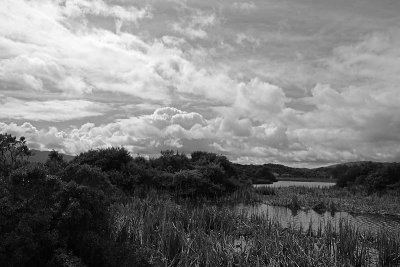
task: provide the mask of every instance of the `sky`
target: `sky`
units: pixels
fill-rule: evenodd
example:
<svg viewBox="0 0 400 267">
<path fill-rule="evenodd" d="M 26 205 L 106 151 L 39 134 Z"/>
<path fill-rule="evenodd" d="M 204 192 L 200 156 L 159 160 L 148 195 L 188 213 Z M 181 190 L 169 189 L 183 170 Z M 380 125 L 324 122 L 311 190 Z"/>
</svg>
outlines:
<svg viewBox="0 0 400 267">
<path fill-rule="evenodd" d="M 198 150 L 223 154 L 235 162 L 258 164 L 273 162 L 292 166 L 313 167 L 352 161 L 400 161 L 400 1 L 396 0 L 111 0 L 30 0 L 0 0 L 0 132 L 26 137 L 30 148 L 42 150 L 54 149 L 72 155 L 91 149 L 114 146 L 124 146 L 134 155 L 157 156 L 161 150 L 171 149 L 187 153 Z"/>
</svg>

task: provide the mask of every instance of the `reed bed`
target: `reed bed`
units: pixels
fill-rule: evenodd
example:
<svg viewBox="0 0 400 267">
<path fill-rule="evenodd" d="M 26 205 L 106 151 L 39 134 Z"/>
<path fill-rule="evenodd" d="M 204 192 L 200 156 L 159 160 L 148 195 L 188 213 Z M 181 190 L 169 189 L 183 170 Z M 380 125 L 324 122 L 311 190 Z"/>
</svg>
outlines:
<svg viewBox="0 0 400 267">
<path fill-rule="evenodd" d="M 384 194 L 375 193 L 373 194 L 368 194 L 363 191 L 354 191 L 344 188 L 320 188 L 298 187 L 283 187 L 279 188 L 273 188 L 274 193 L 264 194 L 264 201 L 271 205 L 291 207 L 296 207 L 304 209 L 314 209 L 324 211 L 345 211 L 355 213 L 383 214 L 390 215 L 400 215 L 400 196 L 394 192 L 388 192 Z M 255 189 L 259 191 L 272 189 L 262 189 L 262 187 Z"/>
<path fill-rule="evenodd" d="M 263 214 L 248 213 L 244 211 L 239 212 L 233 208 L 207 204 L 201 205 L 193 205 L 189 203 L 177 204 L 166 196 L 162 197 L 153 196 L 145 199 L 136 198 L 124 204 L 116 204 L 110 208 L 111 217 L 110 228 L 113 238 L 117 241 L 127 245 L 135 244 L 147 252 L 150 264 L 154 266 L 400 266 L 400 254 L 399 250 L 400 238 L 383 233 L 376 235 L 359 231 L 344 221 L 336 228 L 329 224 L 316 231 L 309 229 L 300 229 L 292 227 L 284 228 L 276 221 Z"/>
</svg>

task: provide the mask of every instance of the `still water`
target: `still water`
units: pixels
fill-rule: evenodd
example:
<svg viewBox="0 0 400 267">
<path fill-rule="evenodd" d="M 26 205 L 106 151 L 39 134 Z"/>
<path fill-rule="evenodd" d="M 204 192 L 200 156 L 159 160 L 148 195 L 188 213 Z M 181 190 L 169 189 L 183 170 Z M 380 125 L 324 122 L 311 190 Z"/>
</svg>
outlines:
<svg viewBox="0 0 400 267">
<path fill-rule="evenodd" d="M 309 225 L 313 230 L 317 230 L 321 226 L 329 224 L 338 228 L 340 220 L 343 220 L 348 222 L 362 231 L 368 231 L 376 233 L 382 231 L 389 231 L 393 233 L 400 234 L 400 218 L 392 216 L 365 214 L 356 215 L 345 212 L 334 212 L 336 213 L 327 212 L 319 213 L 313 210 L 297 210 L 286 208 L 288 207 L 272 206 L 267 204 L 251 205 L 245 205 L 241 204 L 236 206 L 237 212 L 246 212 L 250 214 L 263 214 L 268 216 L 268 217 L 277 221 L 284 227 L 294 226 L 296 228 L 302 227 L 304 229 L 308 229 Z"/>
<path fill-rule="evenodd" d="M 309 182 L 291 181 L 278 181 L 271 184 L 255 184 L 254 187 L 261 187 L 265 186 L 272 187 L 285 187 L 294 186 L 315 187 L 328 187 L 336 185 L 334 184 L 336 183 L 328 182 Z"/>
<path fill-rule="evenodd" d="M 253 206 L 249 205 L 239 205 L 236 207 L 239 212 L 245 211 L 245 212 L 257 214 L 263 214 L 279 222 L 284 227 L 293 226 L 297 228 L 301 227 L 306 230 L 310 225 L 313 230 L 317 230 L 320 226 L 324 226 L 330 224 L 338 228 L 340 221 L 346 221 L 357 228 L 362 231 L 368 231 L 376 233 L 380 231 L 389 231 L 393 233 L 400 234 L 400 218 L 393 216 L 366 214 L 351 214 L 347 212 L 324 212 L 320 213 L 313 210 L 296 210 L 285 207 L 275 206 L 263 204 Z M 293 186 L 316 187 L 327 187 L 334 186 L 336 183 L 322 182 L 310 182 L 288 181 L 279 181 L 269 185 L 253 185 L 257 187 L 267 186 L 272 187 L 286 187 Z"/>
</svg>

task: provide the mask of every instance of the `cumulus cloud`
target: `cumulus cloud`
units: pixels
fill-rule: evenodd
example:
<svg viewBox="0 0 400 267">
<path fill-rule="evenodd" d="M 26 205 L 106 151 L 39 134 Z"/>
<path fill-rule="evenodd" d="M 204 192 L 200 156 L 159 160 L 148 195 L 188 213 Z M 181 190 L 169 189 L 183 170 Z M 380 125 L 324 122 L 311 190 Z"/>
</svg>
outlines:
<svg viewBox="0 0 400 267">
<path fill-rule="evenodd" d="M 370 160 L 393 160 L 400 150 L 397 140 L 383 142 L 378 146 L 372 146 L 376 141 L 365 138 L 365 129 L 361 127 L 347 128 L 342 125 L 330 126 L 319 121 L 312 127 L 303 127 L 292 124 L 285 126 L 282 121 L 259 124 L 250 118 L 238 119 L 231 117 L 226 117 L 222 114 L 212 119 L 205 119 L 200 113 L 183 111 L 172 107 L 158 108 L 151 114 L 132 117 L 125 119 L 119 119 L 107 124 L 96 125 L 92 123 L 86 123 L 79 127 L 62 130 L 53 127 L 38 129 L 28 122 L 20 125 L 0 123 L 0 132 L 9 132 L 18 136 L 25 135 L 33 148 L 48 149 L 56 148 L 70 154 L 76 154 L 89 149 L 113 146 L 124 146 L 134 154 L 138 153 L 150 156 L 154 156 L 164 149 L 177 149 L 184 152 L 200 150 L 226 154 L 232 159 L 241 162 L 248 160 L 252 162 L 283 162 L 295 165 L 299 164 L 318 165 L 328 163 L 361 159 Z M 298 118 L 301 124 L 313 117 L 334 116 L 317 109 L 311 116 Z M 361 122 L 360 126 L 368 126 Z"/>
<path fill-rule="evenodd" d="M 250 117 L 256 119 L 264 120 L 280 114 L 285 107 L 286 97 L 282 89 L 275 85 L 267 83 L 255 78 L 247 83 L 243 83 L 239 84 L 238 94 L 237 94 L 235 102 L 233 106 L 234 111 L 240 116 Z"/>
<path fill-rule="evenodd" d="M 207 131 L 207 122 L 200 114 L 192 112 L 190 113 L 173 108 L 168 107 L 158 109 L 152 114 L 135 117 L 131 117 L 127 119 L 119 119 L 114 122 L 97 126 L 92 123 L 88 123 L 84 124 L 78 128 L 73 128 L 66 131 L 61 131 L 53 127 L 39 130 L 30 123 L 24 123 L 20 125 L 13 123 L 8 124 L 0 123 L 0 132 L 8 132 L 19 136 L 24 135 L 29 141 L 32 148 L 51 149 L 57 144 L 58 148 L 64 152 L 71 154 L 75 154 L 93 148 L 124 145 L 134 153 L 142 153 L 150 155 L 158 154 L 160 150 L 171 148 L 182 148 L 181 143 L 183 139 L 201 139 L 206 136 L 201 132 Z M 207 151 L 209 147 L 198 147 Z"/>
</svg>

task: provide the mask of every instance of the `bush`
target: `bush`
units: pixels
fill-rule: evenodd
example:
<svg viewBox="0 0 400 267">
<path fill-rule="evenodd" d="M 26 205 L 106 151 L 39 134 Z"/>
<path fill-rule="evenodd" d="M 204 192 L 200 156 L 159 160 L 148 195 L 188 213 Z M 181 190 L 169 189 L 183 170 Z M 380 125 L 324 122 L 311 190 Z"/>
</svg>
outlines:
<svg viewBox="0 0 400 267">
<path fill-rule="evenodd" d="M 361 186 L 368 190 L 367 191 L 371 193 L 377 191 L 381 191 L 394 186 L 398 183 L 400 183 L 400 163 L 379 163 L 368 162 L 344 168 L 339 168 L 345 173 L 340 173 L 336 170 L 335 175 L 338 175 L 337 182 L 338 187 L 346 187 Z"/>
<path fill-rule="evenodd" d="M 120 171 L 124 165 L 132 161 L 133 160 L 128 151 L 124 148 L 118 148 L 112 147 L 110 148 L 94 150 L 90 150 L 86 152 L 81 153 L 81 154 L 74 158 L 73 162 L 79 165 L 83 165 L 85 164 L 98 167 L 103 171 L 107 172 L 108 171 L 115 170 Z"/>
<path fill-rule="evenodd" d="M 115 189 L 111 183 L 107 174 L 105 173 L 98 167 L 91 166 L 86 164 L 80 165 L 74 164 L 70 164 L 61 174 L 62 180 L 66 182 L 74 181 L 78 184 L 101 190 L 105 193 L 109 194 Z"/>
</svg>

